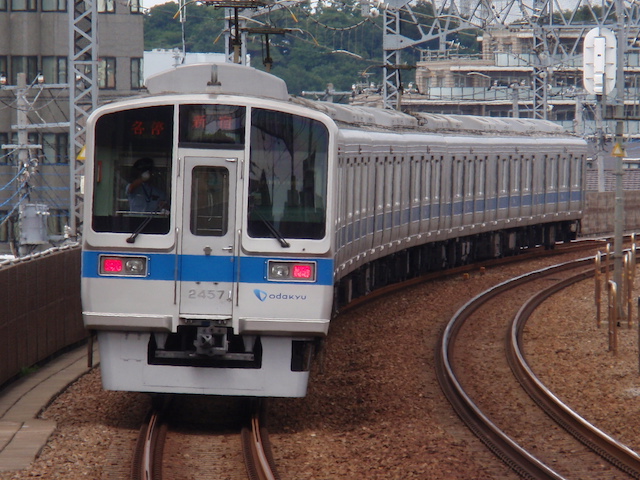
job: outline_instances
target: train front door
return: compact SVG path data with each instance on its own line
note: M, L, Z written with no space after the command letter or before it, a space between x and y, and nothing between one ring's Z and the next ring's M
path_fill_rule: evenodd
M183 211L179 247L179 292L180 316L184 318L197 319L224 320L231 317L235 292L234 283L236 269L235 204L238 157L217 157L185 156L183 175Z

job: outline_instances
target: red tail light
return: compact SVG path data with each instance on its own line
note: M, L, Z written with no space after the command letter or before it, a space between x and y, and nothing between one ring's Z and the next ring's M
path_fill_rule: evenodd
M148 267L148 257L130 256L100 255L99 258L99 274L106 276L112 275L121 276L135 276L142 277L147 275Z
M307 264L293 264L292 277L298 279L308 280L313 278L313 269L311 265Z
M122 259L116 258L103 258L102 269L105 273L117 273L122 272L124 263Z
M268 280L277 281L289 281L312 282L316 282L316 262L310 262L282 261L270 260L268 262Z

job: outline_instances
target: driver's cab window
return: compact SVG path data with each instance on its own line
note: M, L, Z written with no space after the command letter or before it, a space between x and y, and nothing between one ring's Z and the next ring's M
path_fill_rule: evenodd
M96 136L92 227L95 232L133 233L144 223L144 233L157 234L169 233L169 211L171 200L171 159L173 140L173 106L154 106L106 114L97 120L95 132Z

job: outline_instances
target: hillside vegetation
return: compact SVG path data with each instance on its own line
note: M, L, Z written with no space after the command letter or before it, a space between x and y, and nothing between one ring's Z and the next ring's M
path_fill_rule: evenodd
M382 79L380 66L383 60L382 14L375 18L362 16L359 3L317 4L313 8L307 3L302 3L297 6L272 11L255 17L246 23L249 28L275 27L285 34L269 34L269 56L272 60L271 72L287 81L290 94L299 94L303 91L323 91L332 83L336 91L350 91L353 84L361 81L380 83ZM224 9L198 4L189 4L186 8L186 20L184 26L184 43L187 52L211 52L224 53ZM145 51L156 48L171 49L182 49L183 41L182 27L178 18L174 18L178 10L178 3L169 2L151 8L144 21L145 33ZM265 35L251 32L247 37L247 50L251 57L251 65L257 69L266 70L264 63L267 56ZM419 3L411 8L419 14L421 23L429 23L433 18L431 7L423 3ZM421 58L416 48L402 50L400 63L414 65ZM420 38L417 26L409 22L403 22L401 33L410 38ZM412 81L413 71L403 71L403 82ZM420 49L437 48L436 45L421 44ZM461 35L460 40L474 38L475 35ZM469 44L462 47L472 49L475 45Z

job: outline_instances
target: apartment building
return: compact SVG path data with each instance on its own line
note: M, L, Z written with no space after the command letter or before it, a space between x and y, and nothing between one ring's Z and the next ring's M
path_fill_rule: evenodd
M72 21L67 0L0 0L0 143L4 148L0 152L0 254L18 235L17 215L22 204L45 204L49 210L46 221L47 235L55 241L61 239L68 221L70 204L69 179L69 91L66 86L69 81L70 26ZM141 0L98 0L97 36L99 103L138 93L143 83L143 21ZM18 127L26 124L30 149L19 149ZM84 4L74 0L70 4L82 9ZM20 74L24 74L26 86L19 85Z

